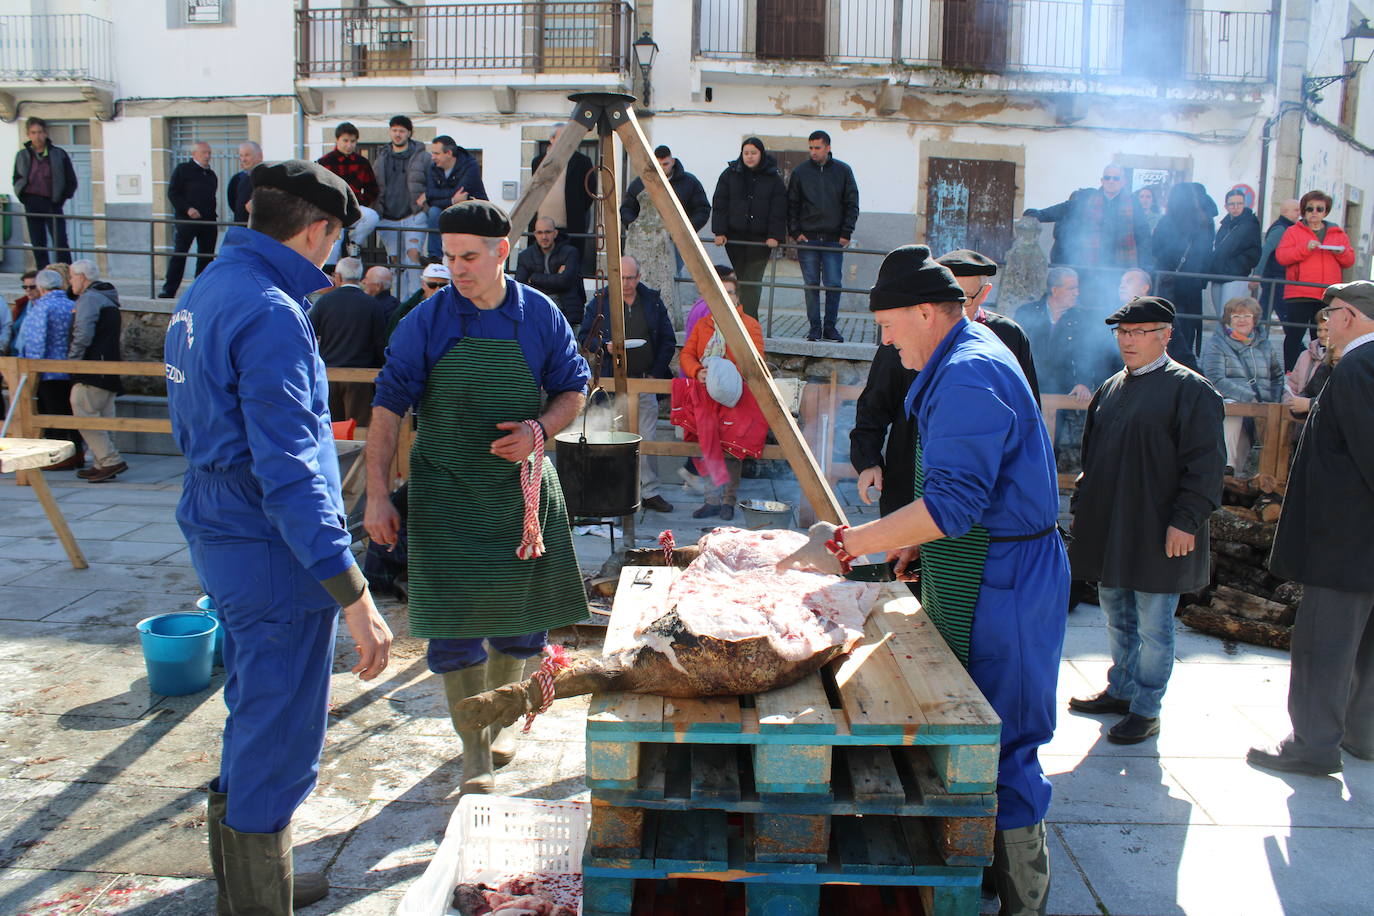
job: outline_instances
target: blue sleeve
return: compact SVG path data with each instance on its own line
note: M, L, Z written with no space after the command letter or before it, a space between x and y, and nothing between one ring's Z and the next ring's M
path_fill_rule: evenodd
M402 417L408 409L418 404L424 392L430 367L426 344L429 338L426 319L433 313L418 306L398 322L386 348L384 366L377 377L373 405L385 408Z
M949 538L963 535L982 519L991 502L992 491L1000 474L1005 446L1016 430L1015 412L990 389L955 383L932 392L921 432L922 460L925 476L923 500L938 528Z
M319 362L309 324L294 305L285 302L267 309L236 334L230 352L251 459L252 472L263 492L263 511L299 561L320 582L343 573L355 565L350 549L351 537L343 526L339 496L321 469L321 461L335 461L331 439L321 440L322 422L313 409Z
M23 321L17 346L18 356L29 359L40 359L44 357L48 321L46 304L40 308L37 301L29 305Z
M590 368L578 350L577 341L569 323L557 308L549 308L545 328L545 356L540 375L540 386L551 396L570 391L584 391L591 376Z
M473 157L469 156L466 162L461 177L460 186L466 190L470 198L475 199L490 200L482 180L480 163Z

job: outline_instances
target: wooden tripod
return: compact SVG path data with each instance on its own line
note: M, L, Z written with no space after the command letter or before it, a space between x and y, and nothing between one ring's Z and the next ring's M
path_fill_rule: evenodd
M613 136L618 136L697 286L701 290L727 345L739 362L739 371L759 405L817 517L836 524L845 524L845 515L794 420L775 387L769 371L727 295L712 264L675 194L667 183L633 111L634 96L615 93L579 93L570 97L575 103L573 114L548 152L512 213L510 242L513 247L586 134L595 129L600 137L603 172L609 172L603 207L616 395L626 396L625 319L620 267L621 251L618 180Z

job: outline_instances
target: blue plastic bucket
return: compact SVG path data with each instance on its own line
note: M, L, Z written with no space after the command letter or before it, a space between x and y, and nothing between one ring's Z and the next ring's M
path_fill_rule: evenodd
M208 688L211 678L214 637L220 625L213 617L202 613L168 613L147 618L137 623L151 691L160 695L175 696L195 693Z
M223 651L224 631L223 622L218 617L213 601L209 595L203 595L197 601L195 606L200 611L215 619L219 625L215 631L213 663L214 667L223 667Z

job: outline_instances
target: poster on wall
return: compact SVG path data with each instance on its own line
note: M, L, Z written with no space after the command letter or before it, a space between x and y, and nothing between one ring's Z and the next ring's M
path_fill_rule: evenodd
M1167 169L1154 169L1134 168L1132 172L1132 183L1131 190L1135 192L1145 187L1155 185L1167 187L1171 181L1171 172Z

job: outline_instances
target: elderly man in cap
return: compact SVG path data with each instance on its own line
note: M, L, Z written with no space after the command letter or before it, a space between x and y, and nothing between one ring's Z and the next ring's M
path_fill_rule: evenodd
M388 662L391 632L376 608L350 550L329 413L325 370L309 320L307 294L330 285L320 268L342 226L357 220L356 199L343 181L315 164L296 160L254 168L250 226L229 228L220 256L207 268L172 316L164 344L172 431L188 465L177 515L195 566L224 626L225 700L228 710L219 775L210 785L207 823L211 861L219 890L218 913L287 914L324 896L328 888L322 875L293 875L290 818L315 784L326 725L337 618L341 607L360 659L351 670L367 681L382 673Z
M1272 574L1304 584L1292 640L1292 659L1288 705L1293 731L1276 746L1251 748L1246 758L1253 765L1273 770L1323 775L1342 771L1341 749L1359 759L1374 760L1374 411L1374 283L1366 280L1332 285L1324 294L1331 347L1343 353L1320 397L1314 400L1297 449L1270 560Z
M855 556L887 551L900 570L920 551L922 603L939 631L1002 720L994 878L1005 914L1044 914L1049 882L1045 821L1051 789L1038 760L1038 748L1053 736L1057 673L1065 626L1069 571L1062 540L1057 536L1058 490L1052 450L1040 412L1016 358L988 327L969 320L964 311L965 292L947 268L934 260L925 246L906 246L887 255L869 297L884 343L893 345L906 369L919 372L903 403L913 420L915 501L878 520L852 528L821 522L812 526L808 544L780 563L840 573Z
M1175 307L1166 299L1140 296L1105 319L1113 328L1125 367L1099 386L1088 407L1082 444L1082 470L1074 492L1071 558L1074 580L1099 581L1100 605L1107 618L1112 660L1105 689L1092 697L1070 699L1069 708L1080 713L1123 715L1107 734L1108 741L1120 744L1140 743L1159 732L1161 704L1174 661L1175 630L1174 617L1180 594L1206 586L1210 578L1208 537L1210 513L1220 504L1225 454L1223 439L1223 400L1206 379L1169 358L1166 350L1172 331Z
M401 521L390 500L388 474L402 417L410 408L419 412L419 433L412 450L408 522L410 634L428 639L428 668L442 676L451 711L463 699L520 679L526 659L543 651L548 630L584 619L588 610L560 486L543 446L580 412L590 371L564 315L544 293L506 278L502 268L509 252L507 214L489 201L469 200L445 209L438 224L453 283L424 301L400 323L390 341L377 387L367 447L368 487L366 530L379 544L395 543ZM514 757L514 732L459 731L463 749L463 793L488 793L494 786L493 769Z
M912 501L913 468L911 420L905 414L903 400L916 375L904 368L893 346L881 345L874 357L866 386L856 405L856 422L851 434L851 462L860 472L858 480L859 498L871 506L870 489L877 489L880 512L884 516ZM952 272L965 295L964 311L969 320L986 325L1012 352L1023 371L1035 400L1039 403L1039 388L1029 340L1017 322L983 308L992 288L991 277L997 275L997 263L975 251L960 248L937 259Z

